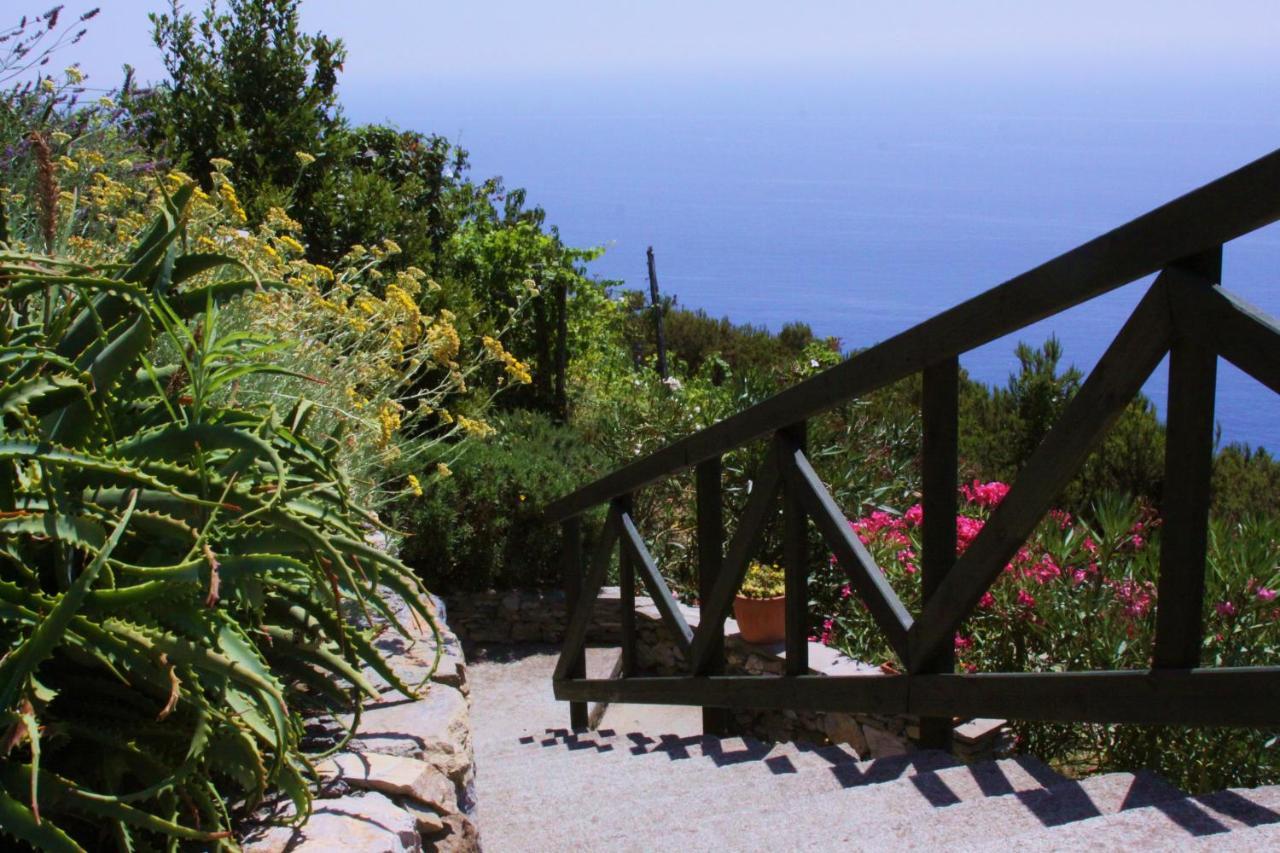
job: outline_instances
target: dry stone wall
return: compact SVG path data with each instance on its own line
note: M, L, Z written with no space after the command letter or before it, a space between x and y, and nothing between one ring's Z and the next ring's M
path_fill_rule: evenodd
M877 757L904 753L919 734L919 720L913 717L783 710L734 710L733 719L737 731L763 740L850 744L859 754ZM510 590L450 595L451 624L465 643L560 643L566 618L564 594L559 592ZM651 599L637 596L637 665L648 675L685 674L683 657ZM782 644L756 645L743 641L732 618L726 621L726 672L730 674L782 674L786 662ZM1003 720L968 720L956 726L953 751L966 760L978 760L1008 753L1012 747ZM613 646L621 641L621 604L618 589L606 587L595 602L588 642ZM811 642L808 649L810 672L825 675L879 675L878 668L854 660L826 646ZM687 622L695 629L699 622L699 609L680 605Z
M399 621L408 629L408 637L388 628L375 641L397 678L412 686L432 677L417 699L407 699L373 670L363 672L381 694L363 706L356 737L342 751L320 762L317 769L322 779L310 818L299 827L272 825L290 817L286 811L260 813L261 824L249 830L241 842L247 853L352 853L402 853L406 851L434 850L460 852L480 850L478 832L474 822L474 770L466 664L459 639L449 628L443 603L433 598L427 601L442 631L443 657L434 675L430 675L437 645L431 627L415 616L403 600L389 595ZM324 729L318 720L312 728Z

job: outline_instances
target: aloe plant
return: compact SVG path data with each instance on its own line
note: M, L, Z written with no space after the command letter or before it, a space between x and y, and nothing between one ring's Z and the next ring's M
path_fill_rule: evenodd
M121 264L92 268L54 257L0 251L0 765L0 833L48 850L172 848L181 842L233 847L234 820L274 791L288 795L296 820L308 814L312 755L304 748L304 717L347 710L375 691L360 672L368 667L408 696L419 687L400 682L351 616L378 613L400 628L381 591L397 591L428 624L435 625L411 571L365 541L374 517L354 506L332 456L340 436L310 436L306 401L287 412L236 406L235 384L246 375L272 371L273 344L217 327L219 303L277 283L258 281L228 256L184 252L181 221L192 190L177 191Z

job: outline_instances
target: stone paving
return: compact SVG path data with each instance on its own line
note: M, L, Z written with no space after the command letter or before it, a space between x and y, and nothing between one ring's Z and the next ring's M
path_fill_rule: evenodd
M1069 781L1029 756L964 764L949 754L925 751L866 760L847 744L827 746L764 743L751 739L698 736L698 710L610 707L596 732L567 732L567 705L553 701L550 682L557 651L549 645L478 645L468 671L472 692L478 823L486 852L603 851L958 850L1005 852L1009 850L1280 850L1280 788L1234 790L1192 799L1152 773L1116 773ZM613 661L608 650L592 650L588 657L589 676L606 677Z

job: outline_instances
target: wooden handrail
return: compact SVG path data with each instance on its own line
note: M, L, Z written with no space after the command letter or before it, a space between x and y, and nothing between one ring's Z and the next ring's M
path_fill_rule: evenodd
M1204 585L1217 358L1224 358L1280 394L1280 324L1221 288L1222 243L1280 219L1280 150L969 300L751 408L620 469L552 504L546 512L564 528L566 584L570 615L553 685L556 697L570 702L572 724L585 726L587 699L702 705L708 731L725 727L717 708L785 708L919 715L922 743L945 748L955 715L1074 721L1242 725L1280 723L1280 666L1198 670L1203 631ZM953 636L1166 353L1170 355L1166 481L1152 668L1148 671L954 674ZM955 528L958 428L959 354L1157 270L1157 278L963 554L957 557ZM922 605L915 617L907 611L805 456L806 418L916 372L922 372ZM812 521L859 599L906 668L903 675L814 677L808 674L808 521ZM724 676L724 620L780 498L787 594L785 675L781 678ZM634 492L648 483L696 464L699 589L702 613L696 630L687 625L630 515ZM614 544L620 544L625 669L621 680L587 680L582 657L592 606L610 566ZM635 663L634 591L637 568L675 639L689 674L676 677L638 676ZM768 436L773 438L731 539L724 541L721 456L743 443ZM581 575L580 513L603 501L612 507L586 576Z
M545 514L550 521L561 521L636 490L649 483L724 453L998 338L1168 266L1184 258L1199 255L1280 218L1280 148L1267 155L909 329L762 402L619 469L546 506Z

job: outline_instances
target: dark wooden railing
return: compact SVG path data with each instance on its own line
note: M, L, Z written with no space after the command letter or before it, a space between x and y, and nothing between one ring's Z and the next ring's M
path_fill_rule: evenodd
M1223 357L1275 392L1280 392L1280 326L1220 287L1223 244L1280 219L1280 154L1278 150L858 354L760 403L613 472L548 506L547 517L562 523L569 618L554 681L555 696L570 703L572 725L586 726L586 701L682 704L714 709L752 707L917 715L925 719L921 740L941 746L955 717L980 716L1035 720L1233 725L1280 723L1280 667L1199 669L1217 358ZM955 674L951 639L1088 455L1166 354L1170 354L1165 480L1155 643L1150 670L1130 671ZM964 555L956 558L958 355L1154 272L1157 278ZM917 372L922 373L922 610L914 616L904 607L809 463L805 453L806 419ZM808 565L806 526L810 518L907 671L900 675L832 677L807 675ZM787 603L785 676L723 676L724 621L778 497L783 503ZM701 624L691 632L632 520L632 496L647 484L695 466ZM583 651L594 600L605 580L615 545L621 545L622 679L586 680ZM686 656L687 676L640 677L635 668L634 594L637 573ZM772 442L734 534L724 543L720 458L728 451L761 438ZM606 503L609 513L584 577L581 573L580 514ZM704 722L714 729L722 718L708 709Z

